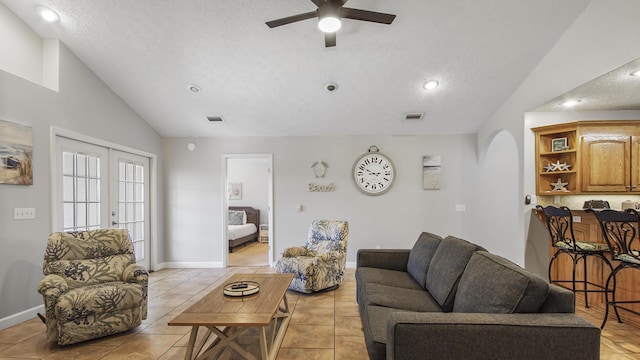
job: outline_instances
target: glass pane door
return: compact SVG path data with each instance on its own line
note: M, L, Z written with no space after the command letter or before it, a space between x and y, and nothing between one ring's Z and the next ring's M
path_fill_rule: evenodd
M57 138L56 144L58 164L57 168L59 185L55 193L57 210L54 214L56 230L61 231L84 231L108 226L108 199L102 195L108 193L108 181L104 179L108 174L108 152L106 148L64 138Z
M111 227L127 229L133 242L136 261L149 270L150 237L149 208L149 158L115 150L62 137L56 137L56 158L54 182L54 198L55 210L53 215L54 231L81 231Z
M148 186L149 162L148 158L128 153L112 150L111 153L112 157L111 166L113 176L111 182L112 203L111 208L112 226L128 230L132 240L137 261L142 265L149 269L149 227Z

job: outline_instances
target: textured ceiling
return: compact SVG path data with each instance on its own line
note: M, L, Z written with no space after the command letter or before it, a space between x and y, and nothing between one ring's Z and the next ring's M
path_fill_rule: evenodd
M532 110L535 111L562 111L567 109L562 106L561 103L568 100L580 100L581 102L571 108L571 110L579 111L610 110L640 110L640 76L631 76L632 73L640 70L640 58L626 64L603 75L545 103Z
M58 38L143 118L164 136L335 135L383 135L474 133L520 83L588 4L590 0L367 0L350 0L349 7L396 14L397 18L391 26L347 20L337 35L337 47L325 49L323 37L314 19L271 29L264 22L316 9L309 0L10 0L0 0L43 38ZM60 13L61 23L45 24L35 15L36 4L47 5ZM428 92L421 89L422 82L434 78L442 84L437 90ZM425 112L424 120L409 122L403 119L408 112ZM191 83L199 85L203 90L195 95L186 88ZM223 116L224 123L210 123L206 116ZM325 86L329 81L338 84L337 91L327 92Z

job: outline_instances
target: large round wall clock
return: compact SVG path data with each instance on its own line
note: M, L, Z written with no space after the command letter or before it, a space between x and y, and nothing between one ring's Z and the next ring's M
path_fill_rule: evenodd
M371 146L368 152L360 156L353 165L353 177L357 188L366 195L380 195L386 193L391 187L395 179L395 169L393 163L389 157L379 152L379 149L375 146Z

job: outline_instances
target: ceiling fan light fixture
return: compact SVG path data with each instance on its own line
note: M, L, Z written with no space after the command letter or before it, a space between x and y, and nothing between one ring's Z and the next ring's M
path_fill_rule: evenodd
M58 22L60 21L60 17L57 12L47 7L43 6L37 6L36 9L41 18L48 22L53 23Z
M328 1L319 6L317 11L318 15L318 28L322 31L326 33L334 33L341 28L340 9L340 5L334 2Z
M320 18L318 24L318 28L322 31L326 33L334 33L340 29L341 27L341 21L338 17L332 16L325 16L327 17Z
M640 70L637 70L633 72L629 75L633 76L640 77Z

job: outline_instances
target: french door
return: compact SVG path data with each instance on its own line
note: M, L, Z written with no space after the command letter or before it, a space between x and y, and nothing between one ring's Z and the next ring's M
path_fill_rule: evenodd
M137 262L148 269L149 263L149 158L59 136L55 138L56 158L55 162L54 221L55 231L82 231L110 227L127 229L133 242Z

